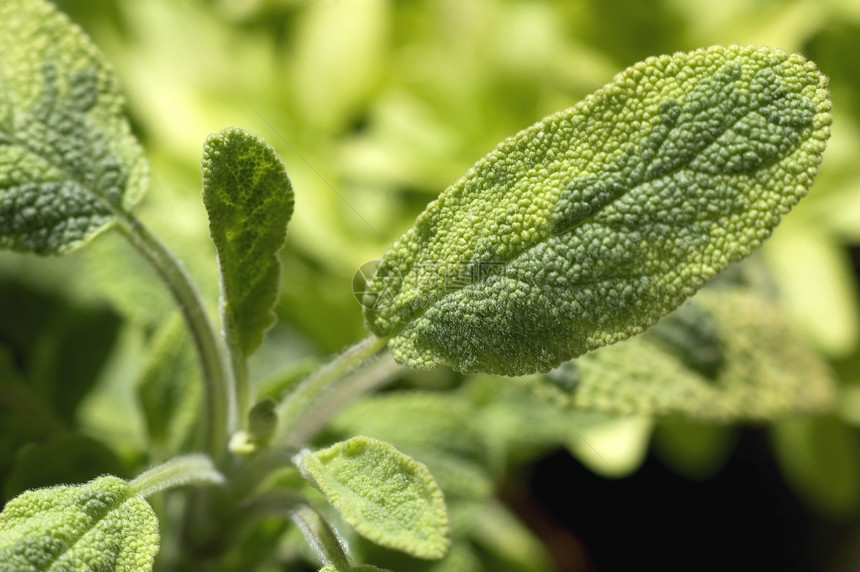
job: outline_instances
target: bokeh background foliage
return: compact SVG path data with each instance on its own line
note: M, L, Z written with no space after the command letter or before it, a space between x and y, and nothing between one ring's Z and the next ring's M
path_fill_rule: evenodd
M177 250L215 308L217 293L214 256L200 193L200 151L207 135L233 124L261 134L279 150L293 181L297 207L284 251L280 321L251 366L262 392L275 393L305 371L308 363L364 336L360 309L351 292L351 275L361 264L377 257L435 196L503 138L592 92L626 66L652 55L728 43L764 44L808 55L831 79L834 126L818 182L755 258L752 265L790 324L829 363L839 382L837 405L829 415L789 417L769 424L719 425L669 419L567 415L565 421L523 385L491 378L464 379L445 370L402 375L393 388L421 387L417 396L389 395L357 405L332 424L330 439L360 431L400 442L399 448L427 462L449 496L455 535L460 540L442 570L736 569L853 570L860 566L860 299L857 278L860 265L860 44L860 4L854 0L660 0L507 1L495 0L60 0L56 4L84 27L114 66L127 95L129 115L152 163L153 181L139 214ZM27 488L111 473L127 477L159 459L148 456L147 411L177 408L169 424L150 429L156 458L183 449L194 421L195 384L177 385L172 379L197 376L163 287L118 237L107 232L81 251L57 260L0 253L0 493L4 501ZM410 430L399 434L386 422L369 427L361 407L414 419ZM355 540L366 559L401 571L419 566ZM289 534L279 553L289 558L296 546ZM274 542L264 529L245 544ZM170 496L156 510L170 510Z

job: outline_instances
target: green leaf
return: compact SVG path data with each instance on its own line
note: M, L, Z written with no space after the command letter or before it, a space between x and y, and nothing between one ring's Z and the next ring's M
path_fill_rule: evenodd
M280 266L277 254L285 243L287 225L292 215L294 202L293 191L283 163L271 146L257 136L237 128L228 128L207 138L204 147L202 166L203 174L203 200L209 216L211 236L217 251L222 283L222 309L228 334L244 355L249 355L262 343L263 335L275 322L274 306L278 297Z
M438 559L445 555L450 545L450 534L446 509L442 493L427 468L401 453L390 444L366 437L355 437L314 453L304 452L297 457L296 463L305 478L322 492L348 523L362 535L379 545L402 551L419 558Z
M177 453L188 445L200 413L201 388L200 369L188 331L180 315L175 313L155 332L138 386L138 392L150 440L165 454Z
M833 417L795 417L782 420L772 426L771 438L776 457L785 479L798 495L820 511L837 518L849 518L855 515L860 507L860 451L857 446L856 431Z
M109 226L118 214L130 210L140 199L147 180L147 167L140 148L122 112L122 101L116 79L98 51L80 29L45 0L7 0L0 5L0 137L0 247L43 254L61 254L75 249Z
M411 367L428 368L444 363L460 371L517 375L545 371L571 358L646 330L730 263L749 254L811 186L828 137L831 118L826 78L804 58L768 48L731 46L651 58L620 73L613 81L575 106L547 118L503 142L429 206L413 226L387 252L367 288L364 316L373 334L387 338L396 360Z
M622 415L641 414L687 417L693 419L719 421L750 419L769 419L790 413L824 411L833 406L835 389L832 375L827 366L790 328L774 305L759 295L737 288L710 288L702 291L648 333L586 355L555 370L537 381L540 393L564 410L588 410Z
M343 435L364 435L391 443L401 451L425 464L449 500L454 497L487 498L492 494L493 484L490 475L498 472L501 462L499 451L485 434L475 413L465 400L455 395L416 391L407 391L366 397L345 410L330 423L330 428Z
M152 509L142 497L133 494L128 483L115 477L105 476L80 486L61 486L25 492L8 503L0 516L0 569L21 572L57 572L69 570L86 570L149 571L159 546L158 522Z

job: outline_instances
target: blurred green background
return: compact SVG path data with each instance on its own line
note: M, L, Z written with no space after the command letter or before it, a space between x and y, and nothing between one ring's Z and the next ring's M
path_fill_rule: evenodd
M860 3L856 0L660 0L501 1L497 0L60 0L56 3L86 30L114 66L127 95L129 115L152 163L152 185L138 213L179 253L213 305L217 302L217 277L200 190L200 155L205 136L232 124L256 132L276 147L287 165L296 193L296 209L284 252L280 323L251 367L259 380L302 358L327 355L364 336L360 307L350 291L354 270L378 257L438 193L503 139L548 114L573 105L629 65L653 55L730 43L764 44L807 55L830 77L834 111L833 135L813 191L782 224L760 253L793 325L832 365L841 383L837 411L826 417L788 419L767 427L727 427L671 423L637 425L622 430L619 460L610 468L571 459L566 451L508 471L498 493L539 535L562 570L653 569L860 570L860 334L858 280L860 250ZM0 402L0 475L4 500L28 486L53 483L53 475L116 473L129 476L146 463L144 421L136 406L134 388L151 334L170 312L170 302L160 285L117 237L107 232L86 249L59 260L0 253L0 376L37 387L50 406L8 392ZM449 371L433 371L402 382L432 389L455 386L460 380ZM34 473L51 452L80 447L75 466ZM21 430L21 416L43 419L40 430ZM55 436L62 427L75 427L77 438ZM566 523L564 511L577 513Z

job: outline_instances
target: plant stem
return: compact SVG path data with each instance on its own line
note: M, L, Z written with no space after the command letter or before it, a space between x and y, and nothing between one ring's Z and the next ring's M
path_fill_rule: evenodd
M371 336L344 351L300 384L281 404L278 411L278 417L285 423L279 435L274 439L272 443L296 445L293 435L300 426L302 421L309 415L338 381L349 373L363 364L386 346L388 339Z
M146 471L130 482L132 493L146 497L169 488L195 483L220 484L224 482L224 477L215 468L210 458L201 454L192 454L172 459L163 464Z
M225 357L207 314L200 296L187 273L173 253L132 214L124 212L117 212L118 227L130 242L152 265L165 282L176 301L190 331L200 360L204 382L205 404L204 426L205 448L218 465L224 459L228 437L235 429L236 412L234 382L231 371L225 362Z
M271 473L292 463L292 458L299 450L329 418L352 399L389 381L399 367L391 360L381 359L366 368L358 369L386 346L388 340L371 336L337 356L305 380L279 405L278 418L282 420L282 429L269 446L245 463L230 482L228 497L238 502L251 493Z
M403 367L396 363L390 354L385 354L365 367L355 369L348 374L333 380L326 388L326 399L316 401L308 406L297 420L290 424L289 433L281 444L290 447L300 447L309 441L336 414L358 397L390 382Z
M338 570L351 570L351 565L344 543L324 519L310 506L305 505L290 511L290 517L302 533L308 543L314 550L324 565L332 565Z
M250 399L251 393L246 358L240 347L232 325L222 307L221 317L230 361L236 390L236 404L238 417L237 421L238 429L247 429L247 417L251 406Z

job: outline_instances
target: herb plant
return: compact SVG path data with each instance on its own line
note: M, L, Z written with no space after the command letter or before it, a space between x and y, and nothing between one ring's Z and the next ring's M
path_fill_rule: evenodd
M152 265L176 301L183 320L171 319L156 332L141 382L141 400L150 435L152 468L129 481L106 475L89 482L26 491L9 502L0 516L0 570L147 570L151 567L238 570L275 562L313 561L327 571L380 570L358 559L401 569L480 570L482 561L468 546L477 540L504 556L501 527L518 528L490 497L498 467L524 442L570 440L569 427L550 427L546 419L588 411L610 414L678 415L710 420L767 419L787 412L824 410L833 400L828 369L786 327L780 314L756 286L754 267L733 266L759 245L812 185L829 134L830 106L825 77L803 57L757 46L720 46L648 59L624 71L587 99L508 138L438 197L382 257L361 290L369 336L325 364L266 389L251 384L247 362L274 323L281 271L279 257L294 208L293 188L275 150L258 136L231 127L212 135L203 145L202 190L220 275L220 328L216 328L203 298L177 258L133 213L147 186L147 163L123 113L118 84L109 67L82 31L44 0L1 0L0 5L0 247L42 255L65 255L113 227ZM396 364L422 369L446 366L475 376L456 392L402 391L365 396L392 378ZM7 396L28 391L13 380L3 382ZM299 531L310 550L297 547L292 531ZM188 484L182 495L153 495ZM526 377L505 381L487 374ZM533 390L547 403L528 401Z

